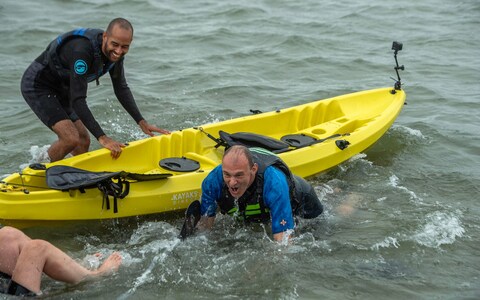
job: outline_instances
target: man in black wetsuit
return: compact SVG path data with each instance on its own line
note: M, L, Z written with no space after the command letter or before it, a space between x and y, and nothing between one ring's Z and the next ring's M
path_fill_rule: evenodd
M63 34L49 44L47 48L28 68L22 77L21 88L23 96L28 104L43 123L57 134L58 140L53 143L47 151L51 162L62 159L68 154L77 155L88 151L90 144L89 130L101 145L111 151L111 156L115 159L120 156L122 149L125 145L107 136L95 119L87 105L86 99L88 83L95 80L98 86L98 78L108 72L111 78L115 94L124 108L138 124L144 133L153 136L153 132L169 134L168 130L161 129L148 123L141 114L125 79L123 66L124 56L128 51L133 38L133 28L129 21L122 18L118 18L111 21L105 32L99 29L90 29L82 28Z

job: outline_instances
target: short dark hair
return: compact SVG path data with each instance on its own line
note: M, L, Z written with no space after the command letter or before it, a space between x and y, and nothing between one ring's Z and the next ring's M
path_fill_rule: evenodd
M132 37L133 35L133 27L129 21L123 18L114 18L109 24L106 31L109 34L111 34L113 27L117 25L126 30L130 30L132 33Z
M250 168L252 168L254 166L254 162L253 157L251 152L246 146L240 145L235 145L230 147L225 151L224 156L224 157L231 152L232 152L231 155L235 155L238 156L242 154L245 156L248 162Z

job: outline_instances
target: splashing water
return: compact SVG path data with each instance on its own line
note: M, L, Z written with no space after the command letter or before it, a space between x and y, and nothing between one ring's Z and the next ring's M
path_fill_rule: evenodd
M415 202L422 202L422 198L417 196L414 192L403 186L399 185L399 183L400 179L395 175L391 175L393 176L390 176L389 181L391 186L396 188L400 190L405 192L410 195L410 199L414 201Z
M387 248L392 246L396 248L398 248L400 245L397 239L398 238L390 237L386 237L383 241L375 244L371 247L371 250L378 250L381 248Z
M457 237L461 237L464 235L465 231L458 216L457 216L452 213L437 212L427 215L426 219L427 221L412 237L414 241L426 247L437 248L445 244L453 244Z
M39 146L35 145L31 147L29 151L31 156L31 158L28 163L23 164L19 165L20 169L23 169L29 165L35 163L49 163L50 159L48 154L48 150L50 147L50 145Z
M422 133L421 131L417 129L413 129L409 127L401 125L394 124L393 126L392 124L392 130L397 130L401 132L403 132L413 137L417 138L421 140L425 140L426 138Z

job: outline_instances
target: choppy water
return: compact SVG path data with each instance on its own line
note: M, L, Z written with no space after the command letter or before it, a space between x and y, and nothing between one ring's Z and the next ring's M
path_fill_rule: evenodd
M398 60L407 68L402 74L408 103L394 125L373 148L336 168L311 180L326 207L326 213L319 219L301 223L292 246L286 247L273 243L261 228L253 232L221 218L209 236L199 236L182 243L176 238L182 221L173 217L71 225L59 228L36 227L26 230L31 236L47 239L76 258L94 267L98 263L89 253L120 251L125 259L124 267L115 276L79 286L68 286L44 279L45 298L102 299L206 298L281 299L480 299L480 228L478 198L479 191L480 117L480 2L476 0L374 1L312 1L163 1L145 0L23 1L3 0L0 4L0 175L9 174L37 158L54 139L50 131L41 125L22 99L18 85L23 71L57 34L75 27L105 27L112 17L122 16L131 20L135 28L135 39L126 61L127 78L142 111L152 123L173 130L244 115L251 109L270 110L350 92L392 85L394 60L390 49L393 39L405 43ZM103 79L100 87L90 86L88 102L107 133L120 140L129 141L143 137L115 99L108 79Z

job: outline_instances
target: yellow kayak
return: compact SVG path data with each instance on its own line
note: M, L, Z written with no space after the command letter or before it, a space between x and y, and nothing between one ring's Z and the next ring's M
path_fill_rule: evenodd
M407 96L402 89L380 88L329 98L275 111L256 114L225 121L189 128L163 135L130 142L117 160L111 159L109 150L101 149L45 165L32 165L3 179L0 185L0 223L21 226L53 221L97 220L119 218L185 210L190 203L200 198L202 181L213 168L220 164L227 142L252 144L256 146L269 147L281 157L295 174L304 177L315 175L339 164L372 146L391 126L401 111ZM61 181L76 173L93 177L93 181L82 179L78 182L66 183ZM106 177L103 185L96 181Z

